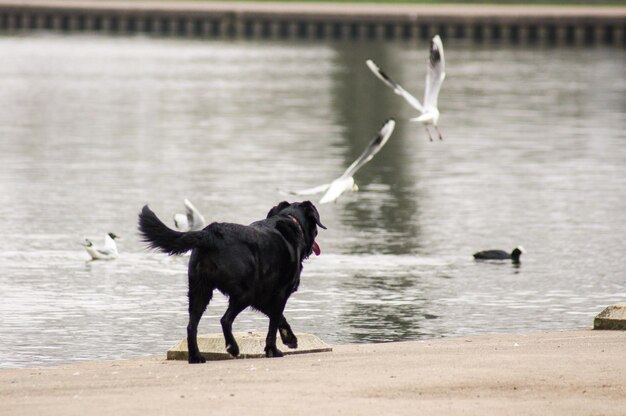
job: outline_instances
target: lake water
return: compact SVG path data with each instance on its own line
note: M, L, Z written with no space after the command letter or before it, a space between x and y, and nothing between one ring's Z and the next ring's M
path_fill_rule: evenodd
M147 252L136 236L136 215L147 202L167 223L189 197L209 221L248 223L262 218L283 197L276 189L296 190L324 183L339 175L359 154L388 116L398 119L396 130L384 149L354 177L362 191L343 195L335 204L317 206L328 231L320 230L321 256L306 261L300 290L291 297L285 313L296 331L313 333L330 343L378 342L503 332L525 332L589 327L604 306L626 300L626 51L612 48L491 47L462 43L446 44L447 76L440 97L442 141L429 142L422 127L405 121L416 114L368 71L363 61L370 57L417 97L422 97L427 43L326 43L211 41L39 34L21 37L0 37L0 367L49 365L79 360L128 358L163 353L187 333L186 259ZM80 244L87 235L99 239L109 230L121 236L118 260L91 262ZM517 244L525 247L522 264L474 262L471 254L485 248L513 249ZM220 332L219 318L225 310L226 300L217 293L200 325L200 333ZM246 310L235 322L235 331L267 330L267 317Z

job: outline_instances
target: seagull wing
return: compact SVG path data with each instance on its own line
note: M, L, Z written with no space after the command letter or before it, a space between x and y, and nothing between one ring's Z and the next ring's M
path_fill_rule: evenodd
M301 196L313 195L318 194L324 192L330 188L331 184L329 183L321 185L315 187L309 188L303 190L297 191L287 191L289 194Z
M371 60L367 60L366 63L372 72L398 95L402 96L410 105L419 111L423 113L424 108L417 98L416 98L394 81L384 72Z
M114 256L118 254L117 251L118 250L111 250L108 248L104 247L102 248L96 248L95 251L100 255L104 257Z
M339 179L352 177L360 168L374 157L386 143L390 137L395 127L395 120L390 117L385 123L374 138L369 143L360 156L350 165Z
M320 200L322 204L336 200L342 193L354 186L354 182L353 175L381 149L390 137L395 127L395 120L389 118L385 123L376 136L370 142L359 158L352 163L341 176L330 183L290 193L296 195L311 195L326 192Z
M201 213L198 211L188 199L185 199L184 202L186 209L186 214L187 220L189 227L189 231L196 231L200 230L204 228L206 224L205 220Z
M105 254L110 255L117 255L118 253L117 246L114 240L107 234L105 236L104 242L104 246L100 248L101 247L97 248L98 251Z
M320 204L324 204L326 203L335 201L339 196L348 190L354 188L354 180L352 176L346 177L342 176L331 183L327 191L320 200Z
M174 223L177 230L182 232L189 231L189 222L186 214L178 213L173 216Z
M431 41L429 58L427 64L427 69L424 99L424 107L426 110L434 108L437 108L438 97L441 86L445 78L445 65L443 45L440 37L437 34Z
M355 183L353 177L356 172L365 164L373 158L376 153L383 147L390 137L395 127L395 121L392 119L388 119L373 139L372 139L358 159L353 162L340 177L333 181L324 195L320 200L320 204L331 202L335 200L346 191L354 188Z

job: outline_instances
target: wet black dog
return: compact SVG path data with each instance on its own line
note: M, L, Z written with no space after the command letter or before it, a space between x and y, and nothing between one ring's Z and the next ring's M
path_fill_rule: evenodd
M298 203L282 202L270 210L265 219L246 226L232 223L212 223L201 231L179 232L169 228L145 205L139 216L139 231L150 247L169 254L180 254L192 250L188 268L189 290L189 323L187 328L188 340L189 363L201 363L206 361L200 354L197 343L197 327L202 315L211 299L215 288L229 297L229 305L221 320L227 351L235 358L240 352L232 333L232 324L237 315L245 309L251 307L267 315L270 320L265 349L266 357L279 357L283 355L276 347L276 333L278 329L284 344L291 348L297 348L297 339L283 314L288 298L299 286L302 262L314 252L319 256L320 250L315 240L318 232L316 227L326 228L321 224L318 211L310 201Z

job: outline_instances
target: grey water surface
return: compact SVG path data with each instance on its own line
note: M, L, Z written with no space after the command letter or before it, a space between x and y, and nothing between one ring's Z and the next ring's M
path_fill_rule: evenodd
M364 61L371 57L408 90L422 97L427 43L326 43L223 41L40 34L0 39L0 367L50 365L79 360L128 358L163 353L186 334L186 258L147 252L136 234L137 213L146 202L169 224L188 197L209 221L248 223L263 218L271 207L286 197L277 191L308 188L334 179L354 160L388 117L396 117L398 127L384 149L355 176L361 192L343 195L336 203L317 207L326 226L317 239L323 254L306 261L300 290L288 302L286 313L296 331L313 333L330 343L377 342L504 332L526 332L590 327L594 316L609 304L626 300L626 51L612 48L497 47L450 42L446 44L447 76L440 95L440 126L446 140L429 142L423 127L406 121L417 114L369 72ZM109 230L121 236L118 260L91 262L80 244L86 236L99 240ZM526 250L521 265L473 261L472 254L480 249L512 249L521 244ZM217 294L201 322L200 333L219 332L226 299ZM267 318L248 310L235 321L235 330L266 330Z

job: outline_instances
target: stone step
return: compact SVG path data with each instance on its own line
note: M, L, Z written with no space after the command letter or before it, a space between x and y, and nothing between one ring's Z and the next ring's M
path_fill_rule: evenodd
M234 336L240 348L240 354L238 358L261 358L266 356L264 352L266 333L258 332L235 332ZM285 354L300 354L309 353L328 352L332 351L332 347L324 342L315 335L304 333L295 333L298 340L298 349L292 349L289 348L281 342L280 337L277 337L277 346L279 350ZM198 335L198 346L202 356L208 360L222 360L234 358L226 351L223 333L218 334ZM187 338L185 338L176 345L167 351L167 360L188 360Z
M594 322L594 329L607 330L626 330L626 303L612 305L608 307L595 317Z

